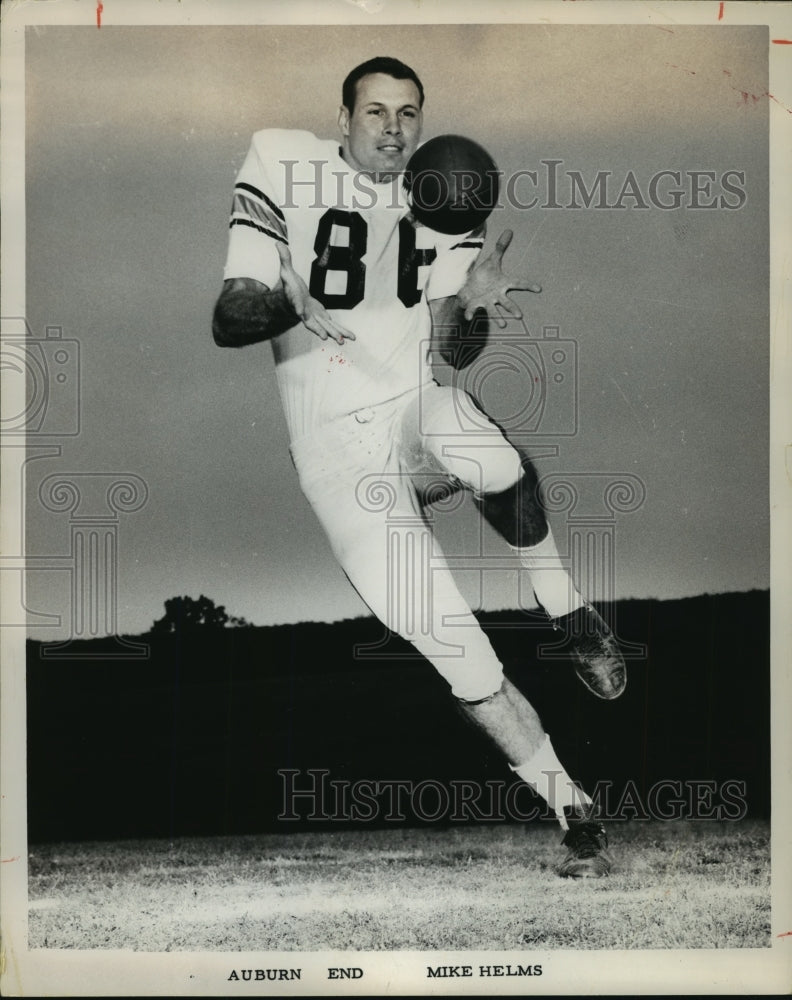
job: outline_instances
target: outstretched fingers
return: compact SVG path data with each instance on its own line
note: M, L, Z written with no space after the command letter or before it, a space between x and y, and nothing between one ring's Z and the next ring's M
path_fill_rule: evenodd
M513 230L507 229L502 232L498 238L490 259L502 270L502 263L505 252L511 244L513 239ZM507 277L509 290L529 291L535 293L541 292L541 287L538 283L530 282L526 279L520 281Z
M523 315L522 310L518 307L516 303L511 300L506 293L496 299L495 306L512 318L517 319L522 319Z
M497 240L493 252L493 256L499 264L501 263L505 252L511 243L513 238L513 231L509 229L505 229L500 235Z
M293 268L291 254L288 246L279 240L274 243L282 266L286 266L289 270Z
M328 335L339 344L343 344L345 340L356 341L356 335L346 328L336 323L331 320L327 328L328 330Z
M533 282L523 281L525 282L509 281L509 289L513 291L528 291L534 293L539 293L543 290L540 284Z
M498 326L502 328L506 326L506 319L512 319L519 320L523 318L523 312L515 302L508 295L508 287L504 286L502 288L489 294L480 296L468 303L464 313L465 320L472 321L477 310L484 309L490 318L496 322Z
M333 318L321 302L311 296L305 283L294 269L289 248L278 240L276 247L281 263L281 276L287 295L299 318L307 329L322 340L332 339L341 345L346 340L356 340L355 334L339 323Z
M311 315L304 317L303 322L307 329L323 340L332 339L340 345L346 340L356 340L355 334L346 328L334 321L326 311L315 310Z

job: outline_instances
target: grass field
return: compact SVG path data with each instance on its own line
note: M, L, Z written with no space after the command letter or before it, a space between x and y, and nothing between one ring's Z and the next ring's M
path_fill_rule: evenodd
M30 848L29 948L123 948L143 951L274 950L520 949L525 947L594 949L722 948L770 946L769 824L759 821L610 824L609 831L615 868L608 880L585 882L559 879L553 870L564 854L557 825L368 830L179 840L45 845Z

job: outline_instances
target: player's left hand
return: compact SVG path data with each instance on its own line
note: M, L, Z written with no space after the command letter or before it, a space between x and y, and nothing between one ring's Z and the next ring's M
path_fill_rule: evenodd
M502 268L503 257L513 238L513 231L505 230L498 239L495 247L489 255L474 266L457 296L458 303L464 310L465 319L471 320L476 310L484 308L489 316L503 329L507 324L503 314L511 318L522 319L522 313L518 306L510 299L508 293L516 290L537 293L541 292L541 286L526 279L518 279L505 274Z

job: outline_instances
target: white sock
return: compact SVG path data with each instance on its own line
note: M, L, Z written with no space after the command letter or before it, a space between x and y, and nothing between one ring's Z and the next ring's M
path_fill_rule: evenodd
M522 548L511 546L518 556L523 567L529 571L532 586L537 600L553 619L569 613L584 605L585 601L575 587L572 580L561 561L552 531L548 525L548 535L536 545Z
M511 770L532 787L535 792L545 799L556 814L562 827L566 830L568 826L562 810L566 807L578 807L591 804L591 799L569 776L560 762L552 746L549 735L546 734L544 742L530 760L518 766L510 766Z

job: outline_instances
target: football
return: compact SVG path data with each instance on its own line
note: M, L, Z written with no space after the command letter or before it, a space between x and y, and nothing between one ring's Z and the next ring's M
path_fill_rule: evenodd
M474 230L486 220L497 203L499 191L499 172L496 163L487 151L477 143L463 136L448 134L430 139L415 151L407 164L405 172L405 186L410 196L413 215L419 222L438 232L453 235L459 235Z

